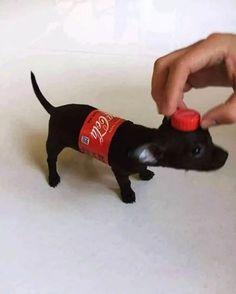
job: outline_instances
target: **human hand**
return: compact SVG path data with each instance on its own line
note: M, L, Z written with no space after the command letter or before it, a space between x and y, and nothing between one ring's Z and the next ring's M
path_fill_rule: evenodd
M223 103L213 108L204 115L201 122L202 128L207 128L219 124L227 124L236 122L236 35L230 34L212 34L207 38L196 43L188 47L178 50L156 60L154 67L152 82L152 95L156 103L160 113L169 116L173 114L177 108L184 108L186 107L183 101L184 93L192 88L201 88L209 86L231 86L234 91L230 97Z

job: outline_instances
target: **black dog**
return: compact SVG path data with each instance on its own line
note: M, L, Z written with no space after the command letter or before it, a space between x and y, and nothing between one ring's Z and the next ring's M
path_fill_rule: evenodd
M208 131L200 128L192 132L182 132L172 128L168 119L164 118L162 125L157 129L149 128L126 121L120 125L111 141L108 157L108 162L115 176L120 188L122 201L126 203L131 203L135 201L135 194L131 187L131 183L129 177L131 174L138 173L141 180L149 180L154 176L153 172L147 169L148 166L156 166L169 167L178 169L191 170L208 171L217 169L223 166L229 154L219 147L215 146ZM66 147L70 147L76 150L80 151L78 145L78 137L82 126L88 114L97 108L87 105L83 105L71 104L58 107L54 107L45 99L38 86L33 73L31 73L31 79L34 91L39 100L48 113L51 115L49 123L49 132L46 147L47 147L49 175L49 185L54 187L60 182L60 178L57 172L56 165L58 154Z

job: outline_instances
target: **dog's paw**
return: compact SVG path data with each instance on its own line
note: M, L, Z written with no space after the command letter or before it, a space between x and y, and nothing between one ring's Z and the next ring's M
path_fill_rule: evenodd
M60 177L57 173L56 175L50 176L49 177L49 185L52 187L56 187L60 182Z
M131 188L129 191L123 192L121 193L122 201L125 203L131 203L135 202L135 193Z
M151 180L155 174L153 174L155 173L147 169L142 171L139 173L139 175L140 179L146 181Z

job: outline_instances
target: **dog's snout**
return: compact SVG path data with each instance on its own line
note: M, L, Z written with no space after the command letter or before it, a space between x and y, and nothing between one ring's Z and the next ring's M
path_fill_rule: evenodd
M213 168L217 168L215 169L222 167L225 163L228 157L228 152L227 152L221 148L219 147L215 147L213 153L212 161L213 163Z

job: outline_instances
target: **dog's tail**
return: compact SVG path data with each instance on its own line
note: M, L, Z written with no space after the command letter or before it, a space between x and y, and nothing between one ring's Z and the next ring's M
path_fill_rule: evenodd
M34 91L35 94L42 105L49 114L51 114L53 109L54 109L54 106L49 103L43 95L36 81L35 75L34 75L32 71L31 74L31 80Z

